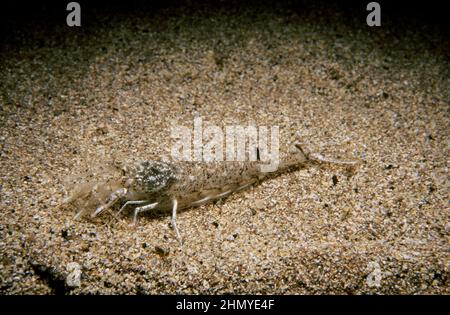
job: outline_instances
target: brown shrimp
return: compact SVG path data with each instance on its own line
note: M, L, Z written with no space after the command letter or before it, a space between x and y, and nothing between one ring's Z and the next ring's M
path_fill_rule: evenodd
M261 161L190 162L182 161L171 163L150 160L138 163L121 169L119 174L111 177L100 183L88 184L72 196L67 202L95 196L99 204L91 214L92 218L110 208L120 200L125 201L118 214L122 212L127 206L136 205L133 222L136 223L138 214L147 211L156 210L172 212L172 226L181 244L181 238L176 223L176 211L201 205L227 196L235 192L246 188L257 182L269 177L273 177L283 173L290 169L303 166L308 163L325 162L348 165L355 165L357 161L340 161L326 158L318 154L306 154L302 149L299 144L295 144L294 151L282 161L275 172L261 172ZM76 216L78 217L86 211L82 210Z

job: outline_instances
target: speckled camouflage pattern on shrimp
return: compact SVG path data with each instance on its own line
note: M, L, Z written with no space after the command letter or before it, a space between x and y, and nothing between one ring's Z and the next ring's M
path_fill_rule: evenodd
M108 209L120 200L125 201L118 213L122 212L127 207L133 205L137 206L134 210L134 223L136 223L138 214L142 212L153 210L172 212L172 225L180 242L181 238L176 223L177 211L188 208L201 205L227 196L234 192L244 189L257 182L269 177L273 177L285 172L291 168L300 167L310 162L328 162L341 164L354 165L356 161L340 161L329 159L317 154L305 154L300 145L296 144L294 151L282 160L276 171L272 172L261 172L262 161L241 161L199 162L177 161L172 163L157 161L144 161L131 166L122 168L122 173L120 177L112 177L104 182L93 185L90 191L84 194L75 194L69 201L94 195L101 188L106 198L90 215L96 216ZM104 199L97 194L97 201ZM82 210L77 216L79 216L86 211Z

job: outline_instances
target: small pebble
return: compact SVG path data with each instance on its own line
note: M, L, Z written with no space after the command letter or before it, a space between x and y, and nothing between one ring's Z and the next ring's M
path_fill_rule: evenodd
M67 264L66 268L69 274L66 278L66 285L70 288L76 288L81 286L81 267L78 263L74 262L70 262L72 263Z
M256 199L254 203L254 207L258 210L261 210L265 208L265 204L263 200L259 199Z

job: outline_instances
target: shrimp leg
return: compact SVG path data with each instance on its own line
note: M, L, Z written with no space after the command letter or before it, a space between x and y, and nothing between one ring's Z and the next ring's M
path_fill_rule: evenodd
M150 201L146 200L139 200L137 201L127 201L121 208L118 212L117 214L119 214L129 205L136 205L146 203Z
M133 223L135 225L137 221L137 215L141 212L147 211L152 209L156 207L158 204L158 202L150 204L141 207L137 207L134 212L134 216Z
M179 231L177 227L176 221L176 217L178 204L177 199L173 198L172 201L172 206L173 204L172 211L172 217L171 222L172 226L175 231L178 242L179 240L180 245L182 245L182 240Z

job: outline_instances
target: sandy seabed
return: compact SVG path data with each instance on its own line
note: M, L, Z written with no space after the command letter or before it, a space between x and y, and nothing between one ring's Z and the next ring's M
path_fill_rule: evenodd
M360 16L348 15L336 8L318 6L306 9L292 5L237 8L226 4L219 6L158 8L152 11L139 10L131 14L98 14L93 22L88 14L78 30L63 25L51 26L51 36L45 36L47 29L36 27L35 33L18 32L16 37L3 45L0 62L0 212L0 292L4 294L89 293L200 293L209 294L232 293L292 294L321 293L366 294L448 294L449 253L448 248L448 145L449 55L442 32L403 20L387 21L380 28L369 28L365 23L365 12ZM185 241L180 247L169 224L170 217L142 216L134 228L127 213L111 225L106 218L73 220L76 209L58 206L69 192L64 184L68 177L96 164L137 158L156 159L171 152L170 124L175 123L189 127L199 115L209 124L279 126L282 147L300 138L308 151L363 161L353 172L338 165L315 165L271 179L226 199L179 213L178 226Z

